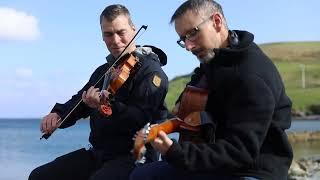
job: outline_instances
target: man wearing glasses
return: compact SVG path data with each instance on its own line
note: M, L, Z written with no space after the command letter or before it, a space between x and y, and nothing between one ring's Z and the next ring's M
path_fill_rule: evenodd
M199 119L201 123L205 142L199 143L188 141L178 141L172 140L162 131L158 132L158 137L150 144L162 154L163 161L152 163L135 169L131 176L132 180L157 179L208 179L227 180L253 179L286 180L293 155L285 130L289 128L291 123L291 102L285 93L284 85L276 68L272 62L253 41L254 35L246 31L229 30L221 7L218 3L212 0L188 0L177 9L171 19L180 38L177 42L183 48L195 55L200 62L200 67L196 68L188 84L209 90L208 100L205 109L199 112L193 112L183 120L186 121ZM180 106L180 99L178 99L175 110Z

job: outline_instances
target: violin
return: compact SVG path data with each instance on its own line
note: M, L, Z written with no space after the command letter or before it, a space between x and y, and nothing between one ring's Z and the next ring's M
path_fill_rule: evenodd
M112 112L110 101L117 91L126 81L130 76L134 74L138 68L140 66L137 66L138 62L139 62L139 58L133 55L131 54L133 53L129 53L125 55L119 60L121 62L117 67L112 70L111 71L110 78L110 82L106 90L110 93L108 97L104 97L106 96L101 92L106 89L105 88L106 84L105 83L109 83L107 79L104 84L100 94L101 95L100 100L101 98L100 104L101 104L99 108L100 113L104 115L105 116L109 116L113 113Z
M204 89L192 86L187 86L184 90L180 101L180 105L178 110L177 117L167 120L162 123L152 126L151 127L149 122L142 130L141 129L135 138L134 142L134 146L132 152L137 162L143 160L146 152L145 144L149 143L155 139L158 135L158 131L163 131L167 134L178 132L180 133L179 139L185 140L189 140L195 142L201 142L200 135L201 134L200 130L201 122L192 119L189 123L182 120L192 112L201 111L205 109L206 104L208 97L208 91ZM183 137L187 134L192 136L194 139Z

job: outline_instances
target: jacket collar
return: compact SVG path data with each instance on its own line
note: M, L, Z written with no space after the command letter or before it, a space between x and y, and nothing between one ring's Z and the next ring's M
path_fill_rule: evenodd
M238 37L238 44L230 47L225 48L221 48L213 49L214 53L215 51L215 56L210 63L211 64L215 64L230 65L238 62L246 53L249 48L249 47L253 45L254 36L252 33L245 31L234 30Z

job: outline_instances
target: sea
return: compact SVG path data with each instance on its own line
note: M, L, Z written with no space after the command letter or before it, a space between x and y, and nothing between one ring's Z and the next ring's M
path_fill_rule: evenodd
M88 148L89 146L88 140L89 132L89 121L85 119L79 121L73 126L69 128L56 130L49 139L39 139L42 135L40 132L40 125L41 119L0 119L0 180L27 180L30 173L33 169L39 166L55 159L55 158L64 154L80 148ZM320 145L319 141L314 143L310 143L295 145L293 146L295 158L313 155L320 154ZM296 132L320 130L320 121L310 120L297 120L293 122L291 127L288 131ZM172 134L171 138L177 138L179 134Z

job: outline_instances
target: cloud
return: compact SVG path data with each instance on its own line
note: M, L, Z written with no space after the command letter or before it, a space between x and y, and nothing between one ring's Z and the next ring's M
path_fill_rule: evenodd
M40 34L37 18L24 12L15 10L15 9L3 7L0 7L0 40L34 40L38 38Z

